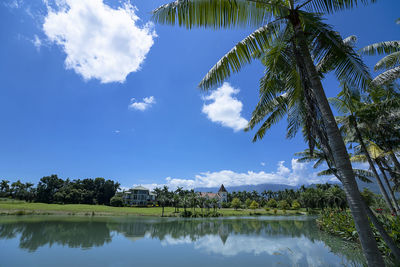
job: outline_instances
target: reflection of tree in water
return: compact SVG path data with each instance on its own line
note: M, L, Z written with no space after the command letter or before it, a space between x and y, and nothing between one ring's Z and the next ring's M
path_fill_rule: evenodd
M111 241L110 231L109 230L104 222L88 221L71 222L69 221L38 221L36 222L17 222L6 224L0 224L0 239L8 239L17 237L19 234L19 247L32 252L37 250L39 247L47 245L51 246L55 244L66 246L73 248L89 248L95 246L101 246Z
M313 242L322 241L334 253L345 258L350 262L362 262L363 257L360 250L349 245L344 247L345 243L318 230L313 220L304 220L288 219L284 220L240 219L155 219L133 218L98 218L94 217L71 220L67 219L49 220L49 218L22 221L18 220L10 223L0 223L0 239L19 238L21 248L33 251L42 246L57 244L74 248L89 248L95 246L101 246L112 241L112 231L119 233L132 240L136 240L147 236L161 240L167 237L175 239L189 239L194 242L207 235L219 236L224 245L227 241L230 235L259 236L266 238L277 237L305 237Z

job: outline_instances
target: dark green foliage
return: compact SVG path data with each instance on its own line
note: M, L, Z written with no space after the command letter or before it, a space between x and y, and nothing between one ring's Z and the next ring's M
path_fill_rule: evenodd
M231 203L232 208L234 208L236 210L242 206L240 205L242 205L240 200L238 199L240 198L234 198Z
M110 200L115 194L120 184L111 180L106 180L103 178L89 179L91 178L72 180L68 179L64 180L55 175L52 175L41 178L36 188L35 188L33 183L23 183L19 180L8 186L8 181L3 180L0 184L0 197L11 197L15 199L46 203L71 204L93 204L110 205Z
M362 192L360 192L362 197L364 201L367 205L368 206L370 206L374 204L374 193L369 190L368 188L364 188Z
M359 242L358 235L354 223L353 219L351 215L348 211L330 210L324 210L317 221L320 229L331 234L338 236L346 240L351 241ZM400 243L400 218L396 216L386 215L380 214L376 214L379 221L383 226L391 238L398 244ZM372 228L380 250L388 259L392 260L391 258L390 249L388 248L378 232L371 222Z
M277 203L275 199L270 199L267 203L268 207L275 208L277 207Z
M282 200L278 202L278 208L282 209L283 210L289 209L290 207L290 206L287 202L286 200Z
M297 210L301 208L301 207L300 203L296 200L295 199L292 203L292 208L295 210Z
M257 209L259 206L259 204L254 200L253 200L250 205L249 208L253 210Z
M123 202L122 197L118 196L113 196L110 200L110 205L116 207L121 207L123 206Z

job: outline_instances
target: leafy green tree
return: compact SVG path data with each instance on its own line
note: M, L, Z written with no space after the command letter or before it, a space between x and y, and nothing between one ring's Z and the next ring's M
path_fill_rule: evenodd
M123 205L123 200L121 196L113 196L110 200L110 205L116 207L122 207Z
M255 200L253 200L250 205L249 208L253 210L258 209L259 205Z
M272 198L268 200L267 205L268 207L272 208L276 208L277 206L278 205L276 200Z
M234 198L231 203L232 208L234 208L236 210L240 208L242 204L240 200L238 199L240 198Z
M37 198L38 202L49 203L53 203L54 201L54 194L64 185L64 181L61 179L56 175L52 175L50 176L46 176L40 179L40 180L37 187Z
M0 196L3 197L8 197L10 194L10 184L9 186L10 181L6 180L2 180L0 183Z
M246 209L247 208L249 208L252 202L253 201L249 198L247 198L245 202Z
M278 208L284 210L286 210L290 208L290 206L287 202L286 200L282 200L278 202Z
M292 209L297 210L301 208L301 207L300 203L296 200L295 199L292 203Z

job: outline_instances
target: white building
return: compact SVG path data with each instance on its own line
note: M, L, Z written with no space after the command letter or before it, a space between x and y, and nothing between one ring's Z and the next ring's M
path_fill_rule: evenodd
M154 203L155 199L155 194L151 193L150 190L144 187L140 186L137 186L133 188L123 192L123 196L122 196L124 204L128 205L143 206L149 205Z

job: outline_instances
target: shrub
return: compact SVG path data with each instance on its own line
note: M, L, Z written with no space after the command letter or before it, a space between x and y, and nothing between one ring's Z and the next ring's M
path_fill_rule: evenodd
M277 209L274 209L274 213L276 216L277 212Z
M113 196L110 200L110 205L116 207L121 207L123 206L123 202L122 197L118 196Z
M253 210L257 209L259 206L259 204L254 200L253 200L250 205L249 208Z
M271 199L267 202L267 206L271 208L276 208L277 207L277 203L275 199L271 198L273 199Z
M320 217L317 219L317 223L320 229L333 235L338 236L345 240L354 241L358 242L358 234L355 227L354 221L349 211L326 210L322 211ZM400 244L400 218L388 215L377 214L377 218L391 237L392 237L395 243ZM378 247L380 250L386 257L389 261L391 260L390 249L389 249L372 223L371 222L371 227L373 231L375 238L377 239Z
M241 202L238 198L234 198L231 203L231 205L236 211L239 207L240 209L241 203Z
M250 206L252 202L252 200L248 198L247 200L246 198L245 204L246 208L250 208Z
M192 212L189 210L185 210L187 211L182 211L180 214L181 217L186 217L187 218L192 217Z
M301 207L300 203L296 200L295 199L292 203L292 208L295 210L297 210L301 208Z
M223 207L221 208L230 208L231 207L231 203L227 202L223 202L221 206Z
M278 207L281 209L285 210L290 208L290 207L286 200L282 200L278 202Z
M267 211L267 213L270 209L270 208L266 206L265 208L264 206L265 211Z

